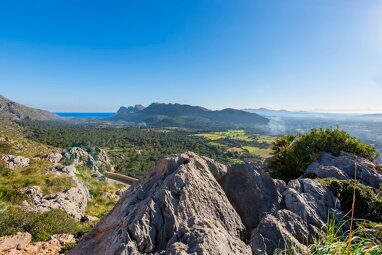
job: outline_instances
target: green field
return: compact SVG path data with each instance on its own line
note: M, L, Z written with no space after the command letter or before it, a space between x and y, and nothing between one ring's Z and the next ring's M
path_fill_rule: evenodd
M257 134L250 134L243 130L230 130L222 132L215 132L207 133L193 134L193 136L203 137L209 141L209 144L222 149L227 153L233 153L240 156L241 154L246 160L248 157L252 157L255 159L265 159L271 157L271 146L277 137Z

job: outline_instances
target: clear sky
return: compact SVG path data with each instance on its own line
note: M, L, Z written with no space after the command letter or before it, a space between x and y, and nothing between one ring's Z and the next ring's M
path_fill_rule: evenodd
M229 107L237 108L264 107L277 109L306 110L318 109L337 110L359 110L382 111L382 1L358 0L263 0L190 0L80 1L65 0L29 1L1 0L0 5L0 94L24 104L53 111L116 111L119 106L139 103L146 105L152 102L177 102L203 106L214 109Z

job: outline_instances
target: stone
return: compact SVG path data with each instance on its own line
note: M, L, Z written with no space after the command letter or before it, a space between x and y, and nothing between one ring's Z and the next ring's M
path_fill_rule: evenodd
M274 212L281 208L280 204L283 198L282 194L286 187L284 182L277 183L271 178L269 174L264 172L255 164L237 164L228 168L227 174L222 177L220 182L227 196L234 207L239 214L247 230L247 237L249 237L251 230L256 227L265 214Z
M20 232L16 234L11 236L0 237L0 254L4 254L7 251L16 249L17 250L21 250L25 248L31 241L32 236L28 233L20 233Z
M71 188L64 192L60 192L48 195L43 194L39 186L33 186L25 189L25 193L31 198L29 202L27 201L23 201L23 206L26 211L32 211L45 212L54 209L61 209L68 213L69 216L79 221L84 217L87 204L87 194L80 188Z
M29 166L30 162L30 160L31 159L20 156L8 155L3 155L1 158L6 164L8 168L13 169L14 169L18 167L24 167Z
M272 214L268 214L261 220L259 224L252 232L250 243L254 255L272 255L276 249L285 247L286 244L297 247L301 250L306 250L306 246L304 244L308 243L307 237L309 236L309 231L302 218L290 211L284 209Z
M378 164L352 154L344 152L340 152L342 153L337 157L334 156L328 153L321 153L318 160L310 165L307 169L307 172L316 174L319 178L335 178L340 180L357 179L363 184L372 187L376 189L380 188L382 181L382 173Z
M54 164L58 164L61 160L63 157L61 153L53 152L48 154L47 154L44 159L49 161Z
M194 252L200 254L251 254L250 247L242 241L245 233L245 228L241 221L240 217L230 203L223 190L210 170L212 161L208 162L193 153L173 155L157 162L144 178L127 190L112 211L102 219L93 230L86 235L83 239L69 254L144 254L148 253L165 254L190 254Z

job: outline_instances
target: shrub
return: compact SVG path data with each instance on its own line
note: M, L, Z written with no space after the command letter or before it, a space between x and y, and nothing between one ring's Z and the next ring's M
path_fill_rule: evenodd
M10 207L0 213L0 231L1 235L12 235L18 232L29 232L32 236L33 241L44 241L54 234L64 233L77 235L78 233L83 232L84 225L81 224L68 216L67 213L61 210L51 210L43 213L35 212L26 212L17 207Z
M356 218L368 220L374 222L382 222L382 198L378 197L374 192L373 188L363 185L355 180L345 180L325 179L320 182L332 191L336 197L338 197L341 203L341 208L344 213L350 212L352 208L353 196L353 190L355 190L355 200L354 217Z
M370 145L364 144L354 137L344 131L337 129L312 129L310 133L301 134L297 136L290 135L279 138L273 144L272 151L273 149L272 156L269 161L269 166L273 171L273 177L288 181L296 178L302 175L305 171L309 164L317 160L320 152L327 152L337 156L343 151L354 154L367 159L372 160L378 156L376 149Z
M76 243L67 243L63 246L65 247L62 247L59 253L61 254L65 254L67 253L76 246Z

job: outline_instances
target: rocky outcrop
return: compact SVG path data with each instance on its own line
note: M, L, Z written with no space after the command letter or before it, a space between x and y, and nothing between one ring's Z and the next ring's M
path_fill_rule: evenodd
M283 248L287 241L303 251L325 227L328 215L335 215L339 213L340 205L330 190L322 186L317 180L301 179L292 181L287 185L282 181L274 180L256 164L235 165L230 167L225 166L205 157L200 157L192 153L175 155L157 162L145 177L126 191L117 205L79 244L70 254L245 254L272 255L276 248Z
M61 234L53 235L48 241L42 242L31 243L31 235L28 233L17 233L16 235L1 237L0 240L0 254L5 255L59 255L61 250L66 244L71 243L75 243L76 241L73 235Z
M52 153L47 154L44 159L49 161L54 164L55 164L59 163L62 159L63 157L61 153L56 152L52 152Z
M308 168L306 172L314 174L321 178L328 178L330 177L341 180L348 180L356 178L363 184L375 188L379 188L382 182L382 177L381 166L376 163L370 161L365 159L349 153L341 152L340 156L336 157L328 153L321 153L319 159L315 162L311 164Z
M150 170L146 177L126 191L122 198L112 211L98 223L96 227L68 254L134 254L157 253L163 252L169 254L252 254L250 247L241 240L244 236L245 228L239 216L230 203L223 190L212 174L209 167L211 163L192 153L175 155L160 161ZM216 169L225 168L215 162Z
M29 166L30 162L30 160L31 159L20 156L8 155L3 155L1 158L6 164L8 168L13 169L14 169L18 167L24 167Z
M23 201L23 205L26 211L34 211L43 212L48 211L54 209L61 209L67 212L69 216L79 221L84 217L88 199L87 194L83 189L78 187L70 189L64 192L60 192L52 194L46 195L42 192L39 186L34 186L26 188L25 193L31 198L30 201Z
M99 171L103 165L107 170L112 172L114 171L114 167L111 162L105 150L101 148L95 147L97 148L92 148L91 153L90 153L83 149L79 147L72 147L62 153L63 157L69 160L75 166L81 165L82 166L86 166L90 168L95 171Z
M258 225L262 217L281 208L282 194L286 187L285 183L281 181L275 181L266 173L262 172L260 167L255 164L237 164L230 167L225 175L219 180L227 196L241 217L244 224L248 230L247 237L249 237L251 230Z

